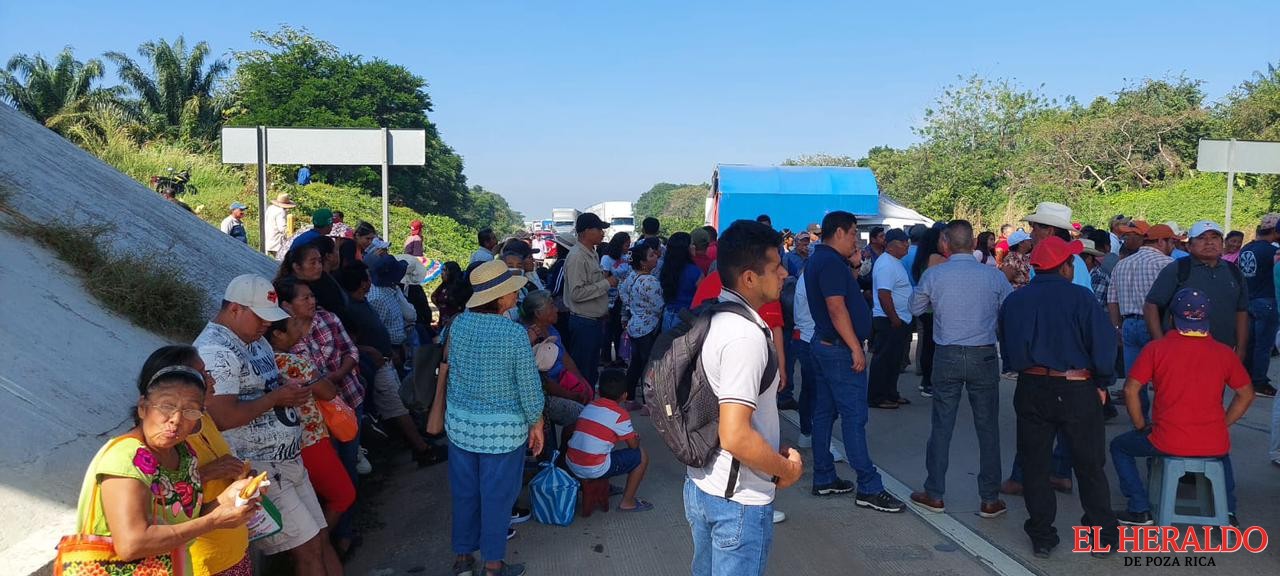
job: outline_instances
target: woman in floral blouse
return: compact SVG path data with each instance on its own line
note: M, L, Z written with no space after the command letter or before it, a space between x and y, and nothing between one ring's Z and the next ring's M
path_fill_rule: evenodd
M1010 251L1004 258L1001 268L1012 285L1014 289L1018 289L1026 285L1030 279L1030 271L1029 256L1032 246L1029 234L1020 229L1015 231L1009 236L1008 243L1010 247Z
M203 416L206 385L202 373L185 365L172 365L141 375L138 384L139 398L133 412L135 427L108 442L95 456L85 476L78 504L78 523L82 534L110 538L116 556L122 561L141 561L142 567L160 574L189 574L188 542L211 531L244 525L256 511L257 504L235 507L236 494L249 482L246 478L235 482L209 502L202 492L197 460L186 442Z
M297 343L312 330L316 307L315 300L307 284L285 278L275 284L281 307L291 314L290 318L274 322L264 335L275 351L276 364L286 384L294 383L309 387L313 393L312 398L297 408L302 426L302 459L322 507L328 527L335 526L343 514L354 504L356 495L354 486L332 442L322 416L316 404L316 400L331 400L338 396L338 385L331 376L323 375L308 355L297 352ZM341 565L328 537L329 528L323 528L320 533L326 563L336 568Z
M642 400L636 393L640 378L648 361L652 347L660 332L664 303L662 288L658 279L653 273L657 265L659 251L654 243L639 242L631 250L632 273L620 286L620 296L625 306L624 319L627 332L632 342L632 353L627 372L629 408L635 408Z

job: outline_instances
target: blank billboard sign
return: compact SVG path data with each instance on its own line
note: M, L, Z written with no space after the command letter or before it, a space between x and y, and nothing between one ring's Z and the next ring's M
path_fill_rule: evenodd
M267 128L267 163L279 165L303 164L328 165L380 165L383 161L382 129L304 128ZM388 129L390 142L388 152L390 165L425 165L425 131L420 129ZM222 128L222 162L233 164L257 164L257 129L252 127L232 128Z
M1197 169L1206 172L1230 172L1264 174L1280 174L1280 142L1231 141L1217 140L1199 140Z

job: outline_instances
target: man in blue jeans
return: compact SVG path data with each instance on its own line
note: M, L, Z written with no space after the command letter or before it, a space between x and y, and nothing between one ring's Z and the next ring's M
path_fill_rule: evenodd
M933 512L943 513L946 475L949 463L949 450L962 390L967 389L979 443L978 490L981 502L979 516L993 519L1005 513L1007 505L998 498L1001 469L999 428L999 358L995 349L997 317L1004 300L1013 290L1001 271L976 261L969 248L974 242L973 226L965 220L954 220L948 224L943 237L952 254L947 261L928 270L923 274L910 301L911 313L919 314L933 307L935 351L933 381L932 428L927 447L925 489L911 494L913 503Z
M1191 457L1219 457L1223 460L1230 524L1236 525L1233 469L1229 458L1230 444L1228 428L1243 416L1255 397L1249 375L1232 349L1209 336L1209 302L1203 291L1183 288L1175 296L1170 310L1175 328L1146 347L1135 363L1125 383L1126 406L1135 430L1122 434L1111 441L1110 450L1122 492L1128 499L1127 509L1116 513L1119 522L1132 525L1153 525L1148 493L1135 462L1136 457L1174 456ZM1149 380L1155 392L1150 423L1139 408L1137 396L1141 387ZM1234 398L1224 413L1222 399L1226 387L1234 389Z
M1150 342L1151 336L1143 316L1143 309L1146 297L1161 271L1174 260L1169 256L1174 246L1174 234L1167 225L1149 226L1145 221L1136 220L1120 230L1127 236L1140 233L1143 237L1142 246L1134 253L1120 260L1112 271L1111 280L1107 293L1107 306L1110 322L1117 330L1123 345L1123 355L1125 374L1129 372L1142 349ZM1143 412L1149 412L1149 395L1141 388L1139 396Z
M780 452L780 423L777 407L778 367L767 325L755 310L778 299L786 273L779 254L780 235L765 224L737 220L719 239L717 265L724 285L719 301L741 304L747 317L727 311L712 317L699 357L703 372L718 401L718 432L720 448L703 468L688 467L683 493L686 519L690 527L693 547L692 576L727 576L764 575L773 533L773 503L776 490L791 486L804 474L800 453L793 448Z
M849 212L835 211L827 214L822 221L822 243L813 250L805 268L806 294L815 329L811 345L811 354L817 374L817 385L814 399L813 432L814 475L812 493L816 495L844 494L854 490L854 484L837 476L830 448L834 418L837 411L841 417L844 443L849 463L857 474L855 505L889 513L901 512L904 504L885 490L880 476L869 455L865 428L868 417L868 386L867 363L862 341L871 331L871 312L857 283L854 272L860 256L857 246L856 218Z
M1271 352L1280 320L1277 314L1277 305L1273 272L1277 249L1274 243L1277 239L1276 223L1280 223L1280 213L1270 213L1263 216L1257 229L1255 239L1244 246L1239 253L1237 264L1245 279L1249 300L1248 307L1249 323L1251 331L1244 363L1249 372L1255 392L1260 396L1274 397L1276 389L1271 385L1268 373Z
M604 229L610 226L593 213L588 212L580 215L575 225L578 240L570 250L563 269L564 280L564 302L570 313L567 348L569 354L585 379L594 386L597 380L600 361L600 351L605 338L605 323L609 307L608 290L618 287L618 279L601 269L599 256L595 248L603 241Z

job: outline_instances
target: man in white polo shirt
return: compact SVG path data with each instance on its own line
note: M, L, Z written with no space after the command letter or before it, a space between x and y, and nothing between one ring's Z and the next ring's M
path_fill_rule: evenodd
M751 319L731 313L719 313L713 318L700 356L707 380L719 399L719 452L705 468L688 468L684 491L686 518L690 525L694 550L691 574L697 576L764 574L773 531L773 503L775 490L793 485L802 475L803 467L799 452L792 448L780 454L780 433L776 397L778 383L776 358L772 362L775 372L770 384L762 391L762 382L770 364L772 344L766 324L754 310L779 298L786 273L779 254L780 234L764 224L738 220L719 238L717 264L724 286L719 301L739 303L747 309ZM722 538L723 534L734 534L736 538Z

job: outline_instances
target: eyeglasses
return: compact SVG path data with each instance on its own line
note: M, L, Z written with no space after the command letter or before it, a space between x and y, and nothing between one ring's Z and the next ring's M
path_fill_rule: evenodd
M183 409L176 405L168 403L149 403L148 406L155 409L163 415L166 419L170 418L176 413L181 412L182 418L193 422L201 420L204 414L204 410L190 409Z

